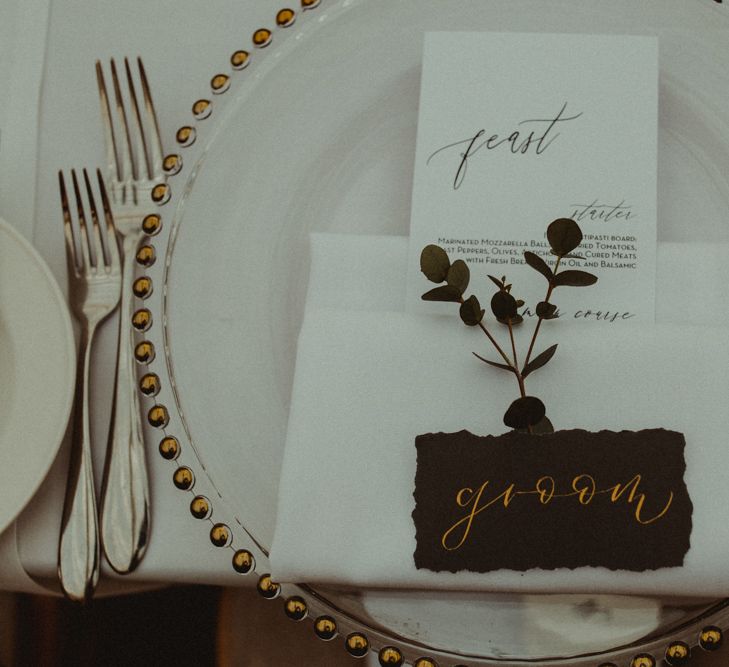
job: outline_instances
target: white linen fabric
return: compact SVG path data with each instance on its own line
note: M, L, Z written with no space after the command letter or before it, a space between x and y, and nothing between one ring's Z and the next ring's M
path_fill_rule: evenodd
M478 329L464 327L457 318L418 316L402 313L407 238L319 235L312 237L312 263L307 310L300 337L274 544L270 556L275 580L385 587L532 592L564 592L714 595L729 593L729 575L725 555L729 547L729 525L724 516L725 471L729 463L723 414L729 389L726 317L719 306L727 297L721 292L729 277L721 259L727 248L700 244L658 244L658 321L655 326L554 321L541 328L537 351L559 341L556 359L528 379L529 392L543 398L556 428L616 429L669 428L685 433L687 470L685 478L694 506L691 545L683 567L641 573L608 571L602 568L548 571L473 573L435 573L414 568L415 530L411 518L416 455L413 438L421 433L467 429L477 434L504 433L502 415L516 389L512 377L475 361L470 351L489 352L489 343Z

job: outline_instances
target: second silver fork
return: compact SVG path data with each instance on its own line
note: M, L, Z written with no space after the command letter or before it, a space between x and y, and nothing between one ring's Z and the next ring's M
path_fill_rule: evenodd
M72 217L73 207L70 202L63 174L59 172L59 184L62 208L68 273L69 303L81 329L77 367L77 382L71 433L71 453L58 552L58 573L62 588L67 597L76 601L88 601L92 596L99 577L99 546L92 460L89 402L90 393L89 374L91 346L97 326L110 315L119 303L121 283L120 261L114 224L101 176L97 171L98 189L102 207L98 208L88 173L83 170L88 206L84 203L76 172L71 172L77 223L75 232ZM103 242L100 217L102 213L107 233L107 243Z
M123 277L113 410L104 473L101 503L101 541L107 561L116 572L123 574L133 571L142 559L148 545L150 529L150 512L149 489L139 400L137 391L132 329L133 301L132 286L136 251L143 233L142 223L146 217L154 213L150 194L155 184L163 180L162 163L162 150L158 126L147 78L141 59L137 60L144 114L140 110L132 68L125 58L124 67L129 103L125 104L115 61L111 61L111 77L114 94L115 122L101 64L96 62L96 72L105 136L109 174L107 185L110 192L114 217L123 248Z

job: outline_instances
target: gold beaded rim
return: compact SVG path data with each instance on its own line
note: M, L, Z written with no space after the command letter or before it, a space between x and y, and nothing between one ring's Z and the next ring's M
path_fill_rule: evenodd
M159 376L155 373L147 373L141 377L139 381L139 390L146 396L156 396L160 390L160 381Z
M151 279L147 276L141 276L134 281L132 289L135 296L140 299L145 299L152 295L153 291L153 284Z
M294 10L287 8L279 10L276 16L276 24L280 27L284 28L289 27L294 24L296 18L296 14Z
M243 69L249 65L250 61L250 55L248 51L242 50L238 50L232 54L230 59L231 65L234 70L238 71Z
M153 236L159 233L162 225L161 218L159 214L149 214L142 220L142 228L145 234L149 236Z
M285 600L284 610L287 617L292 620L298 622L303 620L308 614L308 608L304 599L299 596L292 596Z
M672 642L666 650L665 657L666 663L671 667L681 667L687 664L691 656L691 650L688 644L684 642Z
M386 646L379 651L378 658L380 664L384 667L391 665L395 667L401 667L404 661L402 653L396 648L392 646Z
M198 483L191 468L178 462L182 449L178 439L165 432L158 446L161 458L174 463L173 482L178 489L189 492L194 496L190 504L191 515L196 519L210 521L210 540L215 546L232 549L231 568L237 574L247 574L256 570L256 559L252 551L233 545L236 536L228 524L212 522L212 504L207 496L195 495L193 488ZM305 611L305 617L315 618L313 624L315 636L324 641L329 641L339 635L340 629L335 618L326 614L312 617L310 611L331 609L328 602L304 586L282 585L272 581L269 574L262 574L257 583L257 591L264 599L276 599L285 591L296 591L304 595L286 595L284 605L285 615L295 621L303 620L295 617ZM350 631L344 641L346 651L356 657L362 657L372 650L377 652L381 664L403 664L406 659L416 667L439 667L435 657L418 657L418 651L406 656L397 646L385 645L378 649L370 644L370 638L380 641L387 636L372 628L365 633L351 626L361 622L338 610L346 622L342 632ZM694 642L706 651L718 650L723 641L722 631L716 626L709 626L702 629ZM669 665L684 665L684 652L689 645L678 639L660 649ZM184 125L177 130L175 137L180 148L189 148L195 144L198 132L194 125ZM137 250L136 259L138 266L146 268L155 266L156 250L152 244L146 243ZM201 98L192 105L193 120L199 122L209 118L214 107L211 100ZM231 54L230 63L233 72L244 70L251 64L252 56L248 50L240 49ZM267 28L260 28L253 33L251 40L254 49L264 49L273 42L273 32ZM140 363L152 363L155 357L154 346L151 341L142 341L135 349L135 356ZM212 95L221 95L229 90L232 82L229 75L220 73L211 78ZM164 158L163 168L168 176L175 176L183 170L182 155L173 154ZM148 412L148 417L155 414L159 426L155 426L150 418L150 426L166 430L170 421L169 414L164 406L155 404ZM151 200L161 206L170 201L173 192L165 182L154 187ZM276 14L275 22L279 29L289 28L296 20L296 11L285 7ZM651 653L639 653L631 658L630 667L655 667L656 660ZM155 381L146 380L145 385L148 391L154 386L154 393L145 393L140 380L140 391L147 397L156 398L160 388L160 381L158 376ZM306 12L321 5L321 0L300 0L301 10ZM151 279L142 275L150 281L146 289L141 289L137 298L146 299L153 295ZM261 555L261 562L264 567L268 554L256 544L252 549ZM150 237L161 232L161 216L158 227L151 225ZM477 658L477 664L495 664L491 658ZM717 612L726 609L728 600L717 606ZM250 539L240 521L236 519L239 529ZM313 610L307 600L307 594L312 594ZM613 663L605 662L603 667L613 667ZM658 647L660 639L653 643Z
M181 171L183 165L182 162L182 157L178 154L168 154L163 160L163 169L166 175L169 176L175 175Z
M260 49L269 46L272 40L272 31L268 29L264 28L260 28L254 32L252 37L252 41L255 47Z
M156 262L156 255L154 247L145 243L144 245L140 246L136 254L136 260L137 264L145 268L151 267Z
M221 94L225 92L229 89L230 85L230 77L225 74L216 74L211 80L211 89L214 94ZM208 109L212 110L212 108L208 103Z
M132 325L135 330L143 333L149 330L152 325L152 312L147 308L140 308L133 313L132 320Z
M324 615L317 618L314 623L314 632L318 638L324 641L332 641L338 634L337 624L334 618L328 615Z
M427 657L423 657L416 660L413 667L438 667L438 663L432 659Z
M150 364L154 359L156 355L154 346L150 341L144 340L139 343L135 346L134 355L137 362L141 364Z
M279 596L281 589L280 585L272 580L270 574L262 574L257 584L257 589L260 595L266 599L274 599Z
M194 144L196 137L196 132L194 127L190 126L184 126L179 128L176 134L176 139L178 143L181 147L188 147Z
M650 654L646 653L642 653L637 655L631 660L630 667L656 667L656 661L654 657Z
M239 574L245 575L251 573L255 568L255 557L251 552L245 549L239 549L233 554L232 563L233 569Z
M210 517L212 513L212 508L208 499L204 496L198 495L190 502L190 511L193 517L200 520L206 519Z
M369 642L366 636L359 632L353 632L346 637L345 642L345 647L348 653L354 657L360 658L365 656L369 651Z

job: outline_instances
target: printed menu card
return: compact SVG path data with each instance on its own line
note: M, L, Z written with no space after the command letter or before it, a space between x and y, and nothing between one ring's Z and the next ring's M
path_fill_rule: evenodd
M436 32L425 35L408 264L408 311L457 314L452 305L421 301L421 294L431 287L420 271L419 256L425 245L436 244L447 250L451 260L462 259L470 266L472 293L486 296L494 290L488 274L514 284L515 296L525 301L524 316L534 315L528 308L543 299L542 287L524 261L523 252L529 250L555 266L544 232L548 223L556 218L573 218L585 234L577 256L563 258L561 268L583 269L600 277L590 290L566 289L559 294L558 316L568 319L614 323L625 320L653 322L655 289L658 60L657 41L654 37L562 34Z

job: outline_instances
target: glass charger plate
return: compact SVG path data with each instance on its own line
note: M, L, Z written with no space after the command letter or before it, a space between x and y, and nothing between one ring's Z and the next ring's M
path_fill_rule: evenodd
M220 548L210 565L256 576L262 597L285 599L285 611L292 619L313 618L315 631L323 640L338 636L352 656L377 651L383 664L477 665L548 661L563 665L633 664L648 667L668 653L677 664L690 646L717 647L728 617L723 601L585 596L517 596L386 591L337 591L276 584L268 577L267 548L271 543L296 344L303 309L308 269L308 234L312 231L376 234L407 234L419 89L419 64L424 30L487 30L653 34L660 36L659 239L666 241L729 241L725 212L729 206L729 118L724 100L729 87L728 8L711 1L462 0L459 4L432 0L304 0L301 10L281 10L274 30L256 30L249 48L231 55L231 70L212 77L210 98L195 101L191 122L177 131L179 150L166 160L170 183L155 190L161 216L148 219L149 238L139 254L138 360L147 365L141 385L147 397L148 437L170 461L174 485L185 491L193 517L209 523L209 539Z

